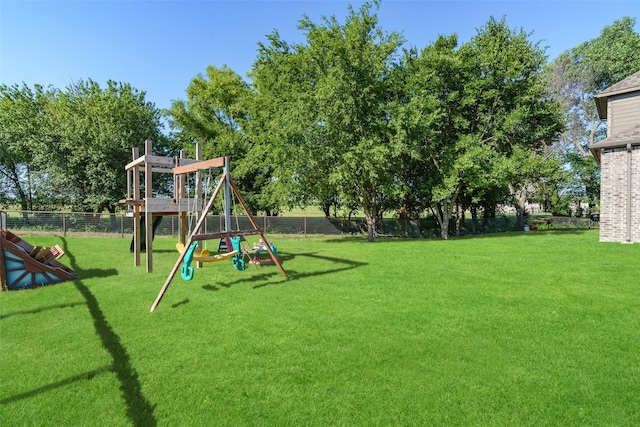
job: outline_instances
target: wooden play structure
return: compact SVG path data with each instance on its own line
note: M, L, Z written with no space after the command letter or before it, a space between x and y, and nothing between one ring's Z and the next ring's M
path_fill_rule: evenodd
M177 158L154 156L152 150L152 142L148 140L145 143L145 154L139 157L137 150L133 150L134 160L126 166L127 176L127 199L119 201L129 206L133 217L134 234L133 241L135 266L140 265L141 241L142 233L141 218L144 218L144 238L146 246L147 271L152 272L153 216L178 215L180 240L177 245L179 256L150 310L155 310L177 272L182 264L182 277L188 281L194 273L190 263L194 261L198 263L231 260L234 267L239 270L244 269L244 257L250 255L250 251L239 246L242 237L250 235L259 235L262 242L267 242L263 230L259 227L230 174L229 160L226 156L202 161L201 146L196 145L196 159L185 159L183 153ZM174 198L161 198L153 197L152 184L152 173L173 173ZM223 193L224 231L207 233L203 226L208 215L221 191ZM243 230L231 230L231 200L232 196L236 198L242 207L250 223L252 228ZM203 171L223 171L217 179L217 185L206 205L203 208ZM227 241L228 253L211 255L206 249L202 249L201 243L208 240ZM287 275L269 244L263 248L268 252L271 262L276 265L283 276ZM192 198L186 188L189 174L195 174L195 190ZM186 218L187 214L194 214L197 221L187 238L187 229ZM143 174L145 194L142 198L140 174Z
M159 219L164 216L177 216L179 220L178 230L180 242L185 244L187 231L186 218L189 213L198 216L202 211L202 180L201 169L196 170L195 189L191 198L187 191L186 178L184 174L174 173L174 169L198 163L205 169L211 163L201 161L202 155L201 146L196 144L196 159L186 159L182 150L178 158L153 155L153 142L146 139L145 144L144 155L140 156L138 148L132 148L133 161L125 166L127 176L127 198L119 201L130 208L126 215L133 217L133 238L132 251L134 255L134 265L139 267L141 259L141 251L145 249L147 273L153 271L153 243L154 227L159 224ZM173 197L155 197L153 193L153 173L160 174L173 174Z
M3 291L33 288L78 279L77 274L57 260L63 256L64 252L58 245L48 248L31 245L6 229L6 212L0 212L0 278Z

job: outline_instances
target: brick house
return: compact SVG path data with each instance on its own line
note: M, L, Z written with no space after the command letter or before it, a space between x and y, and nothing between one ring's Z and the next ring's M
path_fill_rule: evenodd
M599 117L608 122L607 138L591 145L590 150L601 167L600 230L600 242L622 242L627 243L640 242L640 71L609 87L595 96L596 105Z

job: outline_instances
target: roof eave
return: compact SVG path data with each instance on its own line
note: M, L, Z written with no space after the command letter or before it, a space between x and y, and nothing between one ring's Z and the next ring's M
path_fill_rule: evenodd
M634 146L640 146L640 138L637 138L622 140L607 142L608 138L593 144L589 145L589 149L594 158L599 165L601 162L601 150L609 148L616 148L625 147L629 145Z
M601 120L607 120L607 111L608 95L595 95L594 98L596 104L598 115Z

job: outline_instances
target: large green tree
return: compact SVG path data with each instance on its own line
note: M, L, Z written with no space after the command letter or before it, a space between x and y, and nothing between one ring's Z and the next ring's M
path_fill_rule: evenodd
M538 149L547 141L553 139L561 128L558 105L548 98L542 73L545 57L538 45L531 42L526 32L509 29L504 19L500 21L491 18L469 42L456 49L456 38L440 38L434 45L423 50L418 61L421 78L414 86L413 95L433 104L434 95L436 111L441 111L441 120L429 120L427 114L434 111L413 100L406 104L412 114L404 113L408 118L415 117L408 127L420 142L426 173L432 174L429 180L430 206L441 227L441 239L447 239L449 235L449 222L461 197L465 194L472 203L480 203L485 194L495 194L495 189L508 187L515 175L506 172L518 169L520 162L531 158L520 153Z
M459 92L463 81L461 64L456 50L458 38L454 35L448 37L440 36L436 41L419 52L415 49L406 50L400 66L394 68L392 76L393 104L391 118L398 147L402 149L396 178L399 185L398 216L416 219L433 206L434 189L441 182L444 171L442 161L453 162L447 156L453 153L440 151L438 141L451 137L456 128L456 123L459 118L460 101Z
M635 19L624 17L603 29L597 38L584 42L577 46L564 52L549 65L549 86L557 100L562 103L565 114L566 129L558 140L555 148L566 160L574 172L574 181L581 184L581 192L589 203L593 205L599 198L599 170L587 147L592 144L606 137L606 125L598 116L594 100L594 95L619 81L640 70L640 35L634 29Z
M131 147L142 148L145 138L160 142L156 145L159 150L165 144L161 135L160 111L145 99L145 94L125 83L108 82L106 88L101 88L98 83L89 80L77 82L58 92L46 111L47 127L47 137L36 146L34 161L46 175L52 191L64 197L70 207L87 212L115 211L119 201L126 193L126 176L123 166L131 161Z
M191 150L195 141L203 144L203 154L205 158L229 156L231 160L233 178L240 188L252 212L264 211L268 216L277 213L279 206L277 199L272 196L270 186L272 169L263 155L264 144L263 139L267 137L259 124L261 114L256 114L254 90L236 73L225 65L221 68L208 65L205 74L199 74L192 79L186 91L187 99L174 101L171 107L166 113L176 142Z
M306 42L290 46L275 33L271 35L269 44L260 46L259 55L252 72L258 95L267 97L279 118L275 121L284 133L272 126L271 130L282 135L279 142L285 146L274 150L274 154L288 156L287 164L279 163L278 177L283 183L303 179L303 184L316 183L305 188L305 193L319 200L335 190L344 205L357 204L366 217L369 241L374 241L379 218L386 208L385 199L394 192L399 153L391 139L389 88L388 80L403 38L396 32L386 33L379 27L374 5L367 3L357 10L350 7L345 23L341 23L334 17L324 18L321 24L316 24L306 17L300 21L299 29L305 33Z
M22 210L32 210L42 205L42 199L37 198L38 188L37 165L33 164L34 148L43 138L44 132L44 114L52 95L52 91L36 84L32 89L25 84L17 85L0 85L0 184L0 198L7 203L19 203Z
M203 153L206 158L210 158L231 155L242 158L249 148L243 132L248 118L250 100L252 93L250 88L237 73L225 66L221 68L208 66L204 75L201 73L192 79L186 90L187 100L175 100L166 113L175 139L189 148L195 141L203 144Z

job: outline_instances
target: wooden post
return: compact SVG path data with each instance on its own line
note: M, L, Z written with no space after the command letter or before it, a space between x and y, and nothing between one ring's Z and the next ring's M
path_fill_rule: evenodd
M198 169L195 176L194 207L194 214L197 222L199 221L201 216L205 216L205 214L202 210L203 206L202 198L203 194L202 185L202 173L200 169ZM196 161L202 161L203 159L202 146L199 142L196 145ZM198 249L202 252L203 245L200 240L198 243ZM200 268L204 267L202 262L196 262L196 267Z
M134 250L134 266L140 266L141 250L141 246L140 239L141 235L140 230L140 206L136 203L133 208L134 215L133 216L133 228ZM141 196L140 191L140 175L139 166L135 165L132 173L133 181L133 198L136 200L140 200ZM139 157L139 149L135 146L132 150L133 161Z
M174 174L174 177L177 195L176 196L176 201L178 205L178 210L179 214L178 216L179 242L185 245L186 241L186 213L182 210L181 205L182 207L181 201L185 196L186 184L184 175L180 174ZM185 150L180 150L178 159L176 159L176 167L179 166L179 159L185 159Z
M230 165L229 158L225 156L224 161L224 168L225 172L224 187L224 209L225 227L224 231L231 231L231 196L232 198L230 187Z
M145 241L146 263L146 268L148 273L151 273L153 269L153 261L152 257L153 245L153 219L149 204L151 198L153 197L152 192L152 165L150 161L145 161L144 171L145 175ZM152 140L145 140L145 156L152 156Z

